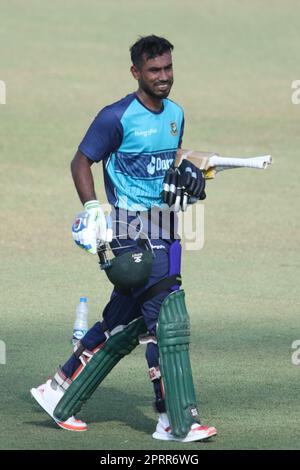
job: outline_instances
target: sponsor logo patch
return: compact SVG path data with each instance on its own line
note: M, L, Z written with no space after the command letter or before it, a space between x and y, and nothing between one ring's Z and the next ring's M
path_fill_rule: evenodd
M178 130L177 127L176 122L171 122L170 125L171 129L171 133L174 137L175 136L178 134Z
M144 137L148 137L152 135L157 133L158 131L158 130L154 128L151 128L147 130L137 130L136 128L134 132L136 137L140 137L140 136Z
M168 159L164 160L159 157L152 156L151 158L151 162L147 165L147 171L149 175L153 175L157 172L166 171L169 169L173 162L173 159Z

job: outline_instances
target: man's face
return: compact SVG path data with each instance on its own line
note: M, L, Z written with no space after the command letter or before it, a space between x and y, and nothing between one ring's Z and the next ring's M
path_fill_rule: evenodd
M163 53L164 54L148 60L144 57L143 65L139 68L132 66L131 68L132 74L139 84L139 88L152 97L160 99L166 98L169 94L173 83L173 76L172 57L170 52Z

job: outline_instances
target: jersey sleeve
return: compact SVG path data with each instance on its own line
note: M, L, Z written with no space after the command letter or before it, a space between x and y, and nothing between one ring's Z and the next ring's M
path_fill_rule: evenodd
M98 162L109 156L111 152L115 151L120 147L123 137L123 128L119 118L115 112L108 106L99 112L90 126L79 146L78 149L92 161Z

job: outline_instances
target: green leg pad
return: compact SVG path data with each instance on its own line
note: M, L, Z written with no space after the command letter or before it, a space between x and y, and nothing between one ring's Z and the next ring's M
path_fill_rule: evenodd
M185 295L183 290L179 290L169 295L162 304L159 316L157 330L157 336L160 358L160 367L164 385L166 407L173 435L180 438L186 436L189 431L192 424L199 421L198 415L189 354L190 332L190 325L188 313L185 304Z
M75 380L71 384L57 405L54 411L55 418L61 421L65 421L71 416L79 412L84 402L88 400L99 385L114 367L123 357L131 352L138 344L138 335L146 333L146 327L143 319L140 318L132 322L121 331L110 336L102 348L96 352Z

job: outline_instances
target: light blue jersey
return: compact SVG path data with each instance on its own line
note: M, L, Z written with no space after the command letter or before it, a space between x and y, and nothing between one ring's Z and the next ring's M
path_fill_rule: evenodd
M105 187L108 200L113 206L132 211L143 211L148 210L155 206L162 207L161 195L165 173L174 162L176 151L181 145L184 126L184 117L182 108L167 98L163 100L163 106L161 112L154 112L145 107L136 94L132 93L121 100L104 108L96 117L79 146L79 150L90 159L97 162L103 160Z

